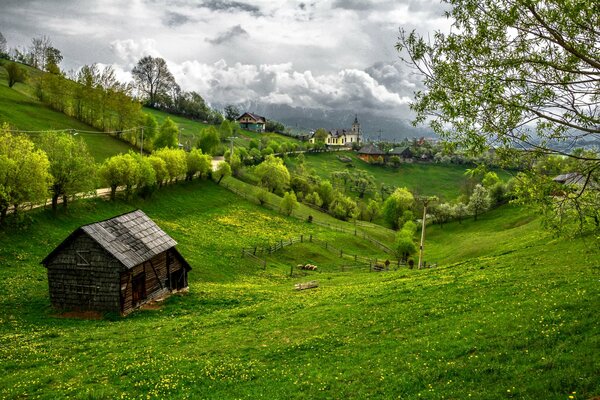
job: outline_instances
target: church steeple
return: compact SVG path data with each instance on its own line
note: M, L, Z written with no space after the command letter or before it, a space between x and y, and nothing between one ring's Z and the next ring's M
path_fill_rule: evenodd
M351 133L354 137L354 140L352 141L359 142L361 141L361 136L360 125L358 121L357 114L355 114L355 118L353 124L352 123Z
M355 119L353 123L354 124L358 124L357 114L355 114Z

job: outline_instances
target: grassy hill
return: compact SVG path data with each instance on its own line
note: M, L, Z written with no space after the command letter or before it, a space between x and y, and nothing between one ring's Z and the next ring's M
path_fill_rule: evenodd
M28 131L38 131L72 129L79 132L78 134L84 139L96 161L101 162L106 158L116 154L127 152L131 146L75 119L53 110L35 99L33 87L17 82L13 88L8 87L5 69L0 66L0 123L7 122L16 129ZM35 73L34 69L24 66L30 75ZM32 138L41 133L29 133Z
M245 201L211 182L193 182L163 189L150 201L107 203L99 200L74 204L69 214L52 215L49 211L34 212L24 228L0 232L0 386L1 398L282 398L451 398L588 399L600 394L600 326L596 311L600 305L600 252L585 241L555 240L543 232L534 216L510 207L501 208L477 220L429 228L426 254L440 266L422 271L403 269L383 273L339 272L335 258L310 245L293 245L274 255L265 271L240 256L239 247L272 243L281 238L310 233L366 253L377 253L349 235L280 215ZM49 305L45 270L38 262L77 226L140 207L179 242L180 251L191 262L190 293L169 298L156 309L138 311L126 318L110 316L102 320L59 319ZM290 278L285 265L317 257L324 267L318 272ZM294 283L317 278L321 287L299 292L292 290Z
M470 167L452 164L416 163L403 164L397 169L369 164L359 159L355 152L336 152L334 153L314 153L305 155L305 161L307 168L313 169L316 175L329 180L333 172L346 170L351 171L362 170L374 176L377 183L397 187L407 187L415 193L423 195L437 195L443 200L452 200L461 194L461 187L465 181L465 170ZM351 167L337 158L341 155L352 158ZM503 171L499 171L499 176L503 179L508 179L509 174ZM293 168L296 164L296 158L290 158L289 162Z

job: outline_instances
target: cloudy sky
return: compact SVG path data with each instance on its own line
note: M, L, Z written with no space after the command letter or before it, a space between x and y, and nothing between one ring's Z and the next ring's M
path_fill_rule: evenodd
M448 28L448 22L443 16L444 8L438 0L318 0L295 1L291 0L248 1L242 0L103 0L99 1L53 0L0 0L0 30L6 38L9 46L28 46L33 36L47 35L64 54L63 69L76 69L85 64L97 63L115 66L121 80L130 79L129 71L143 55L164 57L177 81L184 90L196 90L210 103L232 103L254 101L311 108L364 111L407 117L407 105L419 80L400 60L394 47L400 27L426 32Z

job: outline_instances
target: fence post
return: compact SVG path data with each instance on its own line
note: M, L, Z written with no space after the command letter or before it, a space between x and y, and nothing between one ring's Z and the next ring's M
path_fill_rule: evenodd
M257 247L258 246L254 246L254 250L253 254L256 255Z
M310 236L309 241L312 242L313 237L311 233Z
M343 257L343 251L344 250L340 249L340 258Z
M328 244L329 243L325 242L325 249L328 249Z

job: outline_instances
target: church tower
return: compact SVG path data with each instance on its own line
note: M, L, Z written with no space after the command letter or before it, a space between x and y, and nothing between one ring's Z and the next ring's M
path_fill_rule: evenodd
M351 134L354 138L353 142L360 142L361 140L361 133L360 128L360 124L358 121L357 116L355 113L355 117L351 130Z

